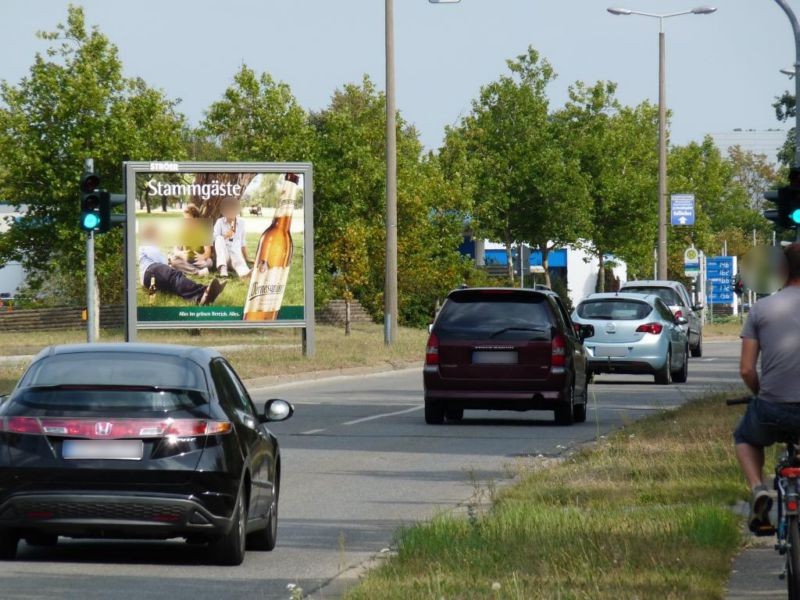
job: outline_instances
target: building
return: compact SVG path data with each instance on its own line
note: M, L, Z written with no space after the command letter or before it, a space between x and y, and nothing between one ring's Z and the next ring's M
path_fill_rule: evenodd
M10 262L0 266L0 297L7 297L6 294L13 297L25 280L25 274L21 264L17 262ZM22 213L16 210L13 206L5 204L0 204L0 236L9 229L9 221L20 217Z

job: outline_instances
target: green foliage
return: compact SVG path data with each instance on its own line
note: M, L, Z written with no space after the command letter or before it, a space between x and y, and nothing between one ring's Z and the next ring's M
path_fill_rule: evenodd
M29 275L29 286L34 290L44 289L60 298L62 304L83 302L85 285L83 236L78 228L78 184L85 158L94 157L95 170L110 191L122 190L120 161L157 158L172 160L183 158L185 123L173 102L160 91L149 88L141 79L125 78L116 47L95 28L87 29L82 8L69 6L66 24L58 25L56 32L38 34L42 39L54 42L44 55L37 54L27 76L15 85L3 81L0 92L0 196L17 206L27 205L27 217L0 237L0 263L19 260ZM122 302L122 237L120 229L97 237L97 275L102 302Z

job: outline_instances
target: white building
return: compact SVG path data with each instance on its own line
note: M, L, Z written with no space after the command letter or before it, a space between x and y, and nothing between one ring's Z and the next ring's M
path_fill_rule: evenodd
M25 280L25 273L20 263L16 262L11 262L0 266L0 294L9 294L13 297ZM0 235L4 234L9 228L9 221L22 215L20 212L15 210L13 206L4 204L0 204Z

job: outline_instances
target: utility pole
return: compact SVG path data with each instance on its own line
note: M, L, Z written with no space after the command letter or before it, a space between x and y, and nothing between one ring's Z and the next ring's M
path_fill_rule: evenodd
M658 234L657 251L658 279L663 280L668 279L667 264L668 260L667 243L667 152L666 129L666 96L665 35L663 28L663 19L659 19L659 83L658 110L659 114L658 125L659 146L658 151Z
M794 79L795 85L795 93L796 105L800 98L800 25L796 16L786 0L775 0L777 4L781 7L786 14L789 20L793 30L795 45ZM795 113L795 129L794 133L795 143L795 155L794 166L800 167L800 112L796 108Z
M386 105L386 238L384 308L384 340L387 345L393 344L397 337L398 313L397 266L397 178L396 135L396 104L394 54L394 0L385 0L385 53Z

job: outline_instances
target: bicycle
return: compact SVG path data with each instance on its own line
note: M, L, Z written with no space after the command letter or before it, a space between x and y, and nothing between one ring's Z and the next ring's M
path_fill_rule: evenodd
M775 548L786 559L784 571L779 577L787 581L789 600L800 600L800 454L800 434L793 439L785 440L786 449L777 462L774 480L774 488L777 493L777 506L778 512L776 526L765 526L754 532L755 536L777 536ZM726 400L727 405L749 404L753 399L752 395L741 398Z

